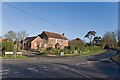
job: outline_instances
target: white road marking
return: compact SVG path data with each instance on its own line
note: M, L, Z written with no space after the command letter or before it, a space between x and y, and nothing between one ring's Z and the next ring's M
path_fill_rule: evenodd
M19 72L14 72L17 74Z
M7 72L8 71L10 70L3 70Z
M82 63L84 65L87 63Z
M34 70L37 72L39 70Z
M45 65L43 68L47 68Z
M76 65L80 65L82 63L76 63Z
M46 69L43 70L50 70L46 68Z
M62 65L63 68L69 68L65 65Z
M65 65L63 65L59 67L61 67L70 69L70 70L82 75L88 79L93 80L93 79L88 76L81 73L77 70L73 68L69 67ZM85 64L87 63L83 63L81 64Z
M61 69L56 66L57 67L53 68L53 71L59 71L57 70Z
M28 70L35 70L35 68L28 68Z
M89 61L87 63L89 64L93 62Z
M93 79L86 75L84 75L85 77L91 80L93 80Z
M2 73L2 75L8 74L10 73L5 72L7 73Z

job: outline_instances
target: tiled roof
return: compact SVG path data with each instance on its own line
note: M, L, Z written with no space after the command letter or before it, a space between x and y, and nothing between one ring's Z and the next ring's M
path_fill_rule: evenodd
M12 41L12 40L5 38L0 38L0 42L5 41Z
M68 40L64 35L56 33L51 32L43 31L47 36L48 37L60 39Z
M29 37L25 38L25 42L26 41L29 43L33 41L36 37L36 36L32 37Z

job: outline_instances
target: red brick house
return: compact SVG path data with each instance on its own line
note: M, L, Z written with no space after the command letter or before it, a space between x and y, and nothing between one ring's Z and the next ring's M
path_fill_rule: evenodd
M3 38L0 38L0 42L2 42Z
M29 37L25 38L25 40L23 42L23 49L27 49L28 50L33 49L31 50L36 49L38 49L40 43L43 43L43 41L39 36L35 36L33 37Z
M50 47L54 48L58 48L62 49L66 46L68 46L68 39L63 35L65 34L60 34L51 32L43 31L42 33L37 36L33 37L28 37L24 40L23 44L24 44L23 48L26 49L32 49L45 48L45 49Z
M12 41L10 40L6 38L7 39L1 38L0 37L0 42L7 41Z

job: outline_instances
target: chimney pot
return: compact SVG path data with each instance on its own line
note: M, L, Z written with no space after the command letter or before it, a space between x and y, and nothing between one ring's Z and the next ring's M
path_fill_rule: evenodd
M64 32L62 35L64 36Z

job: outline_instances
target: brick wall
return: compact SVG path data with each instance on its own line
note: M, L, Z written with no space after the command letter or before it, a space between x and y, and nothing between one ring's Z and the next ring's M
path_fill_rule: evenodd
M50 46L51 44L53 48L55 48L55 44L58 43L61 45L61 49L62 49L66 46L68 46L68 40L59 39L55 38L50 38L48 39L48 43Z
M42 48L43 43L42 39L38 36L38 37L34 39L31 43L31 49L39 49L37 48L41 46Z

